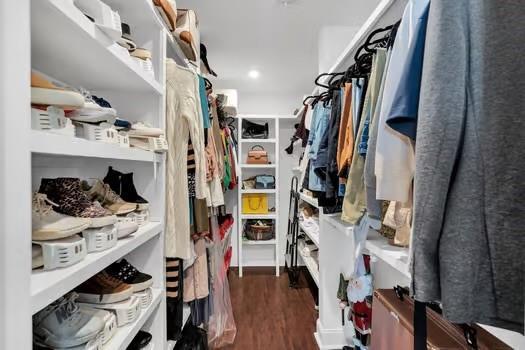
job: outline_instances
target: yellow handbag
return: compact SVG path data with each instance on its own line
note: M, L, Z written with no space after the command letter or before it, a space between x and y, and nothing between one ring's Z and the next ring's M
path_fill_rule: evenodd
M242 199L242 210L243 214L268 214L268 199L267 194L243 194Z

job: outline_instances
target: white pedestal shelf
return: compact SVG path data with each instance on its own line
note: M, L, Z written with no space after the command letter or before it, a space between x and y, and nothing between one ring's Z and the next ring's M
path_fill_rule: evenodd
M301 221L300 220L299 225L301 229L312 241L318 248L319 246L319 232L312 232L312 230L304 226L303 222Z
M117 332L103 347L104 350L125 350L138 332L142 328L145 323L150 317L156 308L159 307L161 300L164 296L162 290L158 289L152 288L152 292L153 296L152 301L148 308L141 310L141 313L137 319L133 322L122 327L117 328ZM160 340L153 339L153 342Z
M410 279L409 264L408 260L409 258L409 249L407 248L393 246L389 244L387 239L376 232L370 229L365 246L371 255L380 259L398 271L404 276Z
M116 246L108 250L95 253L89 253L85 259L74 265L64 268L49 271L37 270L33 271L31 277L31 304L33 314L68 292L115 261L121 258L154 237L160 234L162 230L162 224L157 222L150 222L142 227L132 235L118 241Z
M237 247L238 257L239 277L243 277L243 265L248 266L258 266L263 261L270 263L269 259L262 260L262 257L266 258L267 254L270 250L274 250L274 259L270 262L275 264L275 274L279 277L280 269L280 247L281 234L279 230L280 219L278 214L280 205L279 174L279 117L274 115L237 115L238 123L237 133L238 145L238 159L247 159L247 154L252 147L257 144L263 144L270 147L266 148L269 158L274 163L268 164L239 164L239 170L238 175L241 181L247 178L255 175L268 174L273 174L276 186L274 189L250 190L239 189L237 200ZM275 237L274 239L265 241L252 241L244 239L244 225L247 219L268 219L273 221ZM268 199L268 206L275 210L267 214L243 214L243 195L258 193L264 194ZM243 120L257 119L259 122L263 121L268 124L269 139L257 139L243 138L241 132ZM246 259L243 255L246 247Z
M65 156L91 157L96 158L115 159L141 161L148 162L160 162L164 156L160 154L131 147L127 148L121 147L117 144L113 144L95 141L86 140L81 138L65 136L48 132L36 130L31 130L31 152L34 154L40 154Z
M52 0L39 0L31 3L32 23L31 27L32 43L32 57L35 68L53 77L78 87L82 87L92 90L148 91L159 95L163 95L163 85L158 82L154 76L142 70L125 51L123 52L118 45L114 43L70 1ZM154 16L153 9L148 13L142 13L144 18L149 17L153 21ZM147 0L139 0L145 3Z

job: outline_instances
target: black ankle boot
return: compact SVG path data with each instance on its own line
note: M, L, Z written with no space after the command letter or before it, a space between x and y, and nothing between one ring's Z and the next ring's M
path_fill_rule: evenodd
M122 173L114 169L110 166L109 165L107 174L103 180L103 182L109 185L112 190L116 193L120 195L121 193L121 180L123 173Z
M247 120L243 119L242 122L242 137L244 138L248 138L267 139L269 134L269 130L268 123L266 123L263 125L257 124Z
M137 210L143 210L148 209L148 201L146 200L137 193L136 188L133 181L133 173L125 174L119 171L115 170L111 166L108 168L108 172L106 176L103 180L103 182L108 184L114 192L115 191L122 199L128 202L133 203L137 203Z
M121 181L121 187L122 189L120 195L125 201L133 203L137 203L138 210L143 210L148 209L149 205L147 200L146 200L137 193L133 180L133 173L129 173L125 174L122 174Z

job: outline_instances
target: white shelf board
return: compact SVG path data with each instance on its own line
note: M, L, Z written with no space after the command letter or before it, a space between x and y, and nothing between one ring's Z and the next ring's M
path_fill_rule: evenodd
M183 317L182 326L184 329L184 326L188 320L191 314L191 308L188 303L184 303L183 306ZM168 350L173 350L177 342L172 340L170 340L167 342L167 346Z
M276 193L276 189L241 189L241 193L244 194L253 194L262 193L271 194Z
M371 255L380 259L410 279L409 265L408 261L409 255L409 249L407 248L393 246L389 244L387 239L376 232L370 229L365 246Z
M256 168L254 169L261 168L276 168L276 164L240 164L240 167L243 168Z
M317 198L314 198L302 192L300 192L300 199L306 202L316 208L319 208L318 202Z
M278 242L274 239L270 240L258 240L260 241L252 240L248 240L243 238L241 242L245 245L274 245Z
M125 350L138 332L143 327L145 323L150 317L158 306L161 300L163 293L161 289L152 288L152 292L153 296L151 304L145 310L141 310L141 313L137 319L133 322L122 327L117 328L117 332L115 334L103 347L104 350Z
M301 229L312 241L319 249L319 233L314 233L309 229L305 227L302 221L299 221L299 225Z
M33 270L31 276L31 305L33 314L68 292L115 261L126 255L152 238L160 234L162 230L162 224L158 222L150 222L139 228L137 232L123 239L118 240L117 245L112 248L102 252L90 253L81 261L74 265L67 267L48 271L38 270Z
M275 138L261 139L248 139L244 138L239 140L241 141L239 142L244 143L276 143L276 139Z
M318 266L314 259L315 258L313 258L309 256L305 256L301 253L299 253L312 278L318 287L319 287L319 271Z
M241 219L276 219L278 215L274 214L241 214Z
M117 144L112 144L84 139L75 137L71 137L37 130L31 130L31 152L34 154L41 154L65 156L75 156L96 158L117 159L152 162L158 162L164 157L154 152L139 149L131 147L127 148L121 147Z
M32 63L34 68L52 77L76 87L81 87L91 90L109 90L153 92L159 95L163 94L163 86L154 77L143 70L126 53L119 50L119 46L113 42L70 1L54 0L39 0L31 3L32 20L31 25Z
M321 217L326 222L332 225L338 231L344 234L349 235L353 233L353 229L354 227L353 225L346 222L341 219L341 213L336 213L334 214L322 214Z

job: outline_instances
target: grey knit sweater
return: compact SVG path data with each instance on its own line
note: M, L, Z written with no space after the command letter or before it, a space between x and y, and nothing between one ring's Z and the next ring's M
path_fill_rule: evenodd
M507 328L523 333L524 308L525 198L525 71L523 38L525 38L525 7L521 0L432 0L427 31L416 145L415 200L413 235L413 289L416 299L421 301L442 300L445 317L454 322L478 322Z

